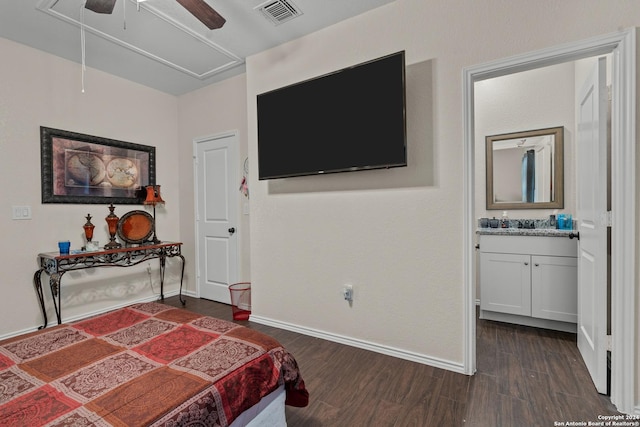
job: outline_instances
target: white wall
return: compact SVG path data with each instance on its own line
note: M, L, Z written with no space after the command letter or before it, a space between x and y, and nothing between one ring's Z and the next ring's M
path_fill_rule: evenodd
M562 64L477 82L474 87L475 117L475 196L476 218L485 217L500 217L503 211L486 209L486 160L485 140L486 136L560 126L564 126L564 208L557 211L575 214L576 193L575 186L575 119L574 62ZM508 212L509 219L523 218L527 219L536 218L542 219L553 213L553 209L515 209Z
M195 217L193 141L203 137L216 135L229 131L236 131L239 144L239 159L237 184L239 189L243 171L243 163L247 155L246 78L244 74L187 94L178 98L179 112L179 129L178 146L179 152L178 165L180 172L181 215L180 230L181 239L185 244L185 256L189 261L186 266L185 288L188 294L195 295L196 289L195 270L196 266L195 237ZM238 210L240 214L237 225L239 240L239 281L250 281L251 277L249 254L250 231L248 215L242 215L244 203L252 202L240 194Z
M494 190L494 197L496 201L521 201L523 196L522 182L521 178L522 170L522 159L529 147L521 147L502 150L496 150L493 152L494 170L493 180Z
M95 225L94 238L103 244L108 241L105 218L109 212L106 205L41 204L40 142L40 126L44 126L119 140L155 146L157 159L157 182L162 185L162 195L167 205L157 209L158 235L162 240L179 240L180 199L176 164L174 160L177 156L177 101L174 97L89 68L86 74L85 94L81 93L81 65L0 38L0 50L4 59L0 63L0 225L2 244L0 248L0 295L0 336L30 330L43 323L32 280L37 266L36 257L39 252L57 251L58 240L69 239L76 250L84 244L83 226L87 213L91 214ZM67 273L63 276L62 315L66 319L139 299L153 298L145 265L123 269L98 269ZM11 220L12 205L31 205L33 220ZM166 291L177 291L176 270L171 268L174 262L168 262ZM145 209L140 205L116 205L115 213L120 216L130 210ZM50 321L55 318L48 283L44 281ZM157 260L152 263L155 291L159 293L158 264Z
M616 1L616 7L596 1L535 2L487 0L483 2L399 0L393 3L298 40L251 57L247 62L248 132L249 158L255 158L257 148L255 98L256 94L403 49L407 51L407 63L431 62L433 115L424 118L432 125L422 139L433 144L433 163L421 158L416 161L415 168L433 168L433 182L403 187L403 176L393 189L385 184L403 172L375 171L264 182L252 179L251 249L254 314L258 319L306 328L310 331L370 343L434 363L442 361L455 370L463 360L462 167L462 68L496 59L607 33L640 23L640 11L629 3ZM355 285L353 307L342 300L341 289L346 282ZM571 130L572 114L566 122ZM257 166L252 162L253 177Z

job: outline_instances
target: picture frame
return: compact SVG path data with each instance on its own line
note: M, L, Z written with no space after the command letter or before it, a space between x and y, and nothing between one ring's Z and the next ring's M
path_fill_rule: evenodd
M146 195L145 186L155 184L155 147L105 138L41 126L40 130L41 142L41 165L42 203L95 204L143 204Z

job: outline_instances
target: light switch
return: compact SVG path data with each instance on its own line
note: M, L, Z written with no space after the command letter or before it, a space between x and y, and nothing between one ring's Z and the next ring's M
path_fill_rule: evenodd
M12 219L15 220L28 220L32 219L31 211L31 207L29 206L12 206Z

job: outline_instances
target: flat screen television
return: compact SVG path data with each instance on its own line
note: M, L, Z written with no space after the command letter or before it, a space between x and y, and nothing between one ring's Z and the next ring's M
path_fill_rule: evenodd
M405 59L403 51L305 81L257 95L258 141L259 180L318 174L407 166L405 103Z

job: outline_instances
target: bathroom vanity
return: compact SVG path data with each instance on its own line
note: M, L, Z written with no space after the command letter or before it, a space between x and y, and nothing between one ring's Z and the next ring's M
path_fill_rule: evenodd
M577 313L577 242L574 232L567 230L545 229L508 229L478 229L480 284L480 318L576 333Z

